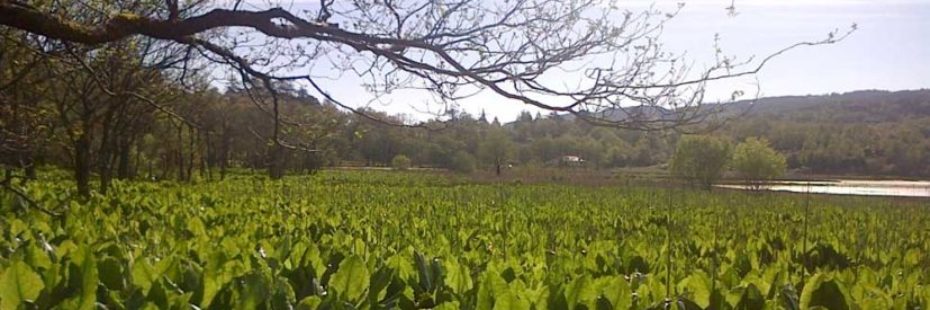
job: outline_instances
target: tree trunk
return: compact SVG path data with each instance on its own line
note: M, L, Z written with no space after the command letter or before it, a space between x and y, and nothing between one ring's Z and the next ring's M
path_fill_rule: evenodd
M130 173L132 177L138 176L139 172L139 170L142 166L142 157L143 159L142 153L141 146L140 146L136 148L134 157L135 161L130 170ZM151 179L151 173L147 174L147 178ZM147 160L147 162L151 163L151 160Z
M108 162L104 165L99 168L100 184L100 193L106 195L112 180L112 170L110 166L110 160L105 160Z
M212 167L215 162L214 150L212 149L211 138L210 132L205 132L204 137L205 141L204 142L205 147L203 148L204 152L201 161L201 176L208 180L212 180Z
M230 128L226 119L223 119L223 128L221 140L220 145L219 163L220 167L220 180L224 179L227 173L227 169L229 164L229 157L231 140L232 136L230 133L231 128Z
M101 124L102 134L97 157L97 168L100 179L99 189L101 194L106 194L111 183L113 172L112 166L119 143L119 120L114 118L118 115L118 103L111 102L106 110Z
M194 132L194 128L189 126L188 128L189 138L189 158L186 175L187 178L186 181L192 181L192 175L195 162L195 147L196 139L195 141L196 136Z
M181 181L186 180L184 175L185 171L184 167L183 144L183 127L179 125L177 129L178 148L176 154L176 159L178 163L178 180Z
M112 164L114 160L115 152L114 148L116 144L112 137L105 134L98 153L98 157L97 168L100 179L99 190L101 194L107 194L110 185L113 177L113 173Z
M90 195L90 176L91 172L90 153L90 139L86 132L81 134L75 142L75 155L74 159L75 177L78 193L81 197L88 198Z
M170 166L171 164L171 158L172 158L174 154L169 154L167 151L166 153L161 155L162 159L161 164L162 168L161 171L161 175L158 180L164 180L168 179L170 171L174 168Z
M227 172L228 165L227 154L225 150L224 149L220 162L220 180L221 180L225 179Z
M268 168L270 178L275 180L280 179L284 176L284 168L283 147L279 145L275 145L272 149Z
M125 138L120 144L118 148L117 178L123 180L130 179L132 176L130 167L131 155L131 143L129 138Z
M37 177L36 169L37 163L34 161L23 169L25 174L26 180L35 180Z

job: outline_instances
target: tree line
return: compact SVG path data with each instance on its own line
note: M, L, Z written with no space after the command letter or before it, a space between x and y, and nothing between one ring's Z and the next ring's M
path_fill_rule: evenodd
M359 114L341 109L334 103L313 97L297 84L280 82L274 86L279 100L277 110L283 123L279 138L287 147L269 141L276 130L269 93L265 88L233 87L219 92L202 75L194 85L183 85L174 76L185 71L167 70L177 53L160 50L157 41L141 39L124 41L98 49L82 49L7 30L2 46L0 78L2 156L8 183L19 170L24 178L34 177L36 166L48 165L72 169L79 194L88 196L93 184L104 194L114 179L182 180L223 178L230 168L263 169L276 178L287 172L311 172L326 166L391 166L393 162L409 166L443 168L463 172L484 169L500 172L503 166L541 167L558 165L560 157L570 155L584 159L584 167L595 169L650 166L671 163L682 135L676 132L609 128L554 113L521 113L516 120L506 123L454 109L419 126L399 126L405 118L372 110ZM930 125L928 92L859 93L798 99L761 100L754 111L727 124L715 134L737 142L749 137L765 137L777 151L786 154L786 168L819 173L843 173L918 176L930 174ZM910 113L878 113L877 111L907 109Z
M746 186L752 189L761 189L770 180L782 176L786 168L786 161L783 155L772 149L766 140L753 137L748 138L734 147L730 141L718 136L692 135L683 137L678 143L674 154L670 162L669 169L672 174L687 181L693 186L699 186L705 189L710 189L723 175L725 171L732 170L740 178L744 180Z
M659 38L663 24L679 13L649 8L637 13L587 0L571 1L552 0L499 2L490 7L469 2L428 0L382 1L322 1L307 10L285 9L273 3L244 5L240 2L175 1L67 1L35 2L0 0L0 120L0 150L6 173L2 183L8 190L15 179L29 180L41 164L71 168L79 196L89 196L94 185L104 194L114 179L188 179L222 177L229 167L265 169L273 179L290 172L353 162L368 165L387 165L401 155L413 165L448 168L463 171L492 166L499 174L504 164L542 165L568 153L595 168L664 163L675 135L666 133L687 126L705 126L716 109L704 109L704 82L756 74L773 58L800 47L838 43L856 29L830 31L824 39L790 44L755 61L736 61L736 56L720 54L698 71L682 55L663 51ZM421 90L443 103L453 103L474 93L476 88L546 111L574 117L523 117L514 124L499 124L450 109L435 120L411 125L407 119L345 104L318 84L320 69L353 74L367 83L369 92L377 96L400 90ZM674 117L656 119L638 112L644 109L674 109ZM567 63L587 63L586 68L567 78L558 68ZM556 75L574 80L578 87L566 89ZM223 91L213 89L218 79L230 81ZM627 115L622 118L603 117L606 113Z

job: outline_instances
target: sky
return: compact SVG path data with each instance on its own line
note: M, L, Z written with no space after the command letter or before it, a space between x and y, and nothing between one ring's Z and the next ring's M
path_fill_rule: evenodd
M930 88L930 0L735 0L736 15L730 15L728 9L732 0L687 0L680 14L667 24L661 39L667 52L686 53L696 68L713 63L713 44L715 35L719 34L724 53L742 58L753 56L763 57L797 42L822 40L832 30L846 31L854 22L859 28L843 41L835 44L795 49L774 59L755 77L708 85L708 98L712 100L727 98L735 90L744 90L754 95L758 89L760 96L809 95L836 93L867 89L896 90ZM406 114L413 119L424 119L430 116L420 111L436 108L428 94L406 93L384 98L379 102L371 102L371 97L360 86L360 80L345 76L337 80L327 81L325 86L339 101L356 106L365 105L394 114ZM485 110L489 118L497 117L504 122L513 120L523 109L535 114L538 110L519 102L509 101L489 91L458 102L460 108L475 115ZM671 10L681 1L633 1L620 2L634 11L653 5L658 9Z

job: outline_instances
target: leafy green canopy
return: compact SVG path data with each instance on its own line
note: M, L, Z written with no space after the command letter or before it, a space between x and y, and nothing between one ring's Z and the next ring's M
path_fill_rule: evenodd
M684 178L705 188L709 188L716 181L720 178L730 158L730 145L724 138L700 135L702 136L683 136L678 143L674 154L672 158L670 168L673 175Z
M736 146L733 156L732 167L749 183L758 186L763 182L782 175L786 168L786 161L784 157L769 146L768 142L764 139L752 138L747 138L745 141Z

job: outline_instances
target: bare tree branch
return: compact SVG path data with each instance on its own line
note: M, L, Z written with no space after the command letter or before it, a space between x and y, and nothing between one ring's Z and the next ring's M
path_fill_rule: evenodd
M89 23L74 16L51 14L49 10L10 0L0 0L0 24L56 39L87 44L103 44L139 35L191 46L205 51L205 56L261 81L275 102L272 80L306 83L337 106L368 118L375 118L335 98L312 78L312 74L289 75L328 60L333 69L354 73L371 81L367 86L376 96L402 89L427 90L441 102L456 101L487 90L506 99L547 110L571 114L595 125L641 130L662 130L689 126L706 121L719 109L704 107L706 83L754 75L776 57L796 48L836 43L853 32L831 32L826 39L792 44L756 61L752 57L742 62L718 52L717 61L704 70L695 70L680 56L663 51L659 38L667 21L678 15L682 7L667 13L649 7L638 14L618 8L615 3L593 0L519 0L503 2L468 0L447 0L325 1L303 17L279 7L245 11L238 0L230 8L203 6L196 11L193 5L180 9L176 0L165 0L166 15L139 10L101 16L99 22ZM271 112L276 125L282 122L275 103ZM566 78L578 82L574 87L559 85ZM650 108L669 114L659 117L647 112ZM570 73L568 66L580 66L584 69Z

